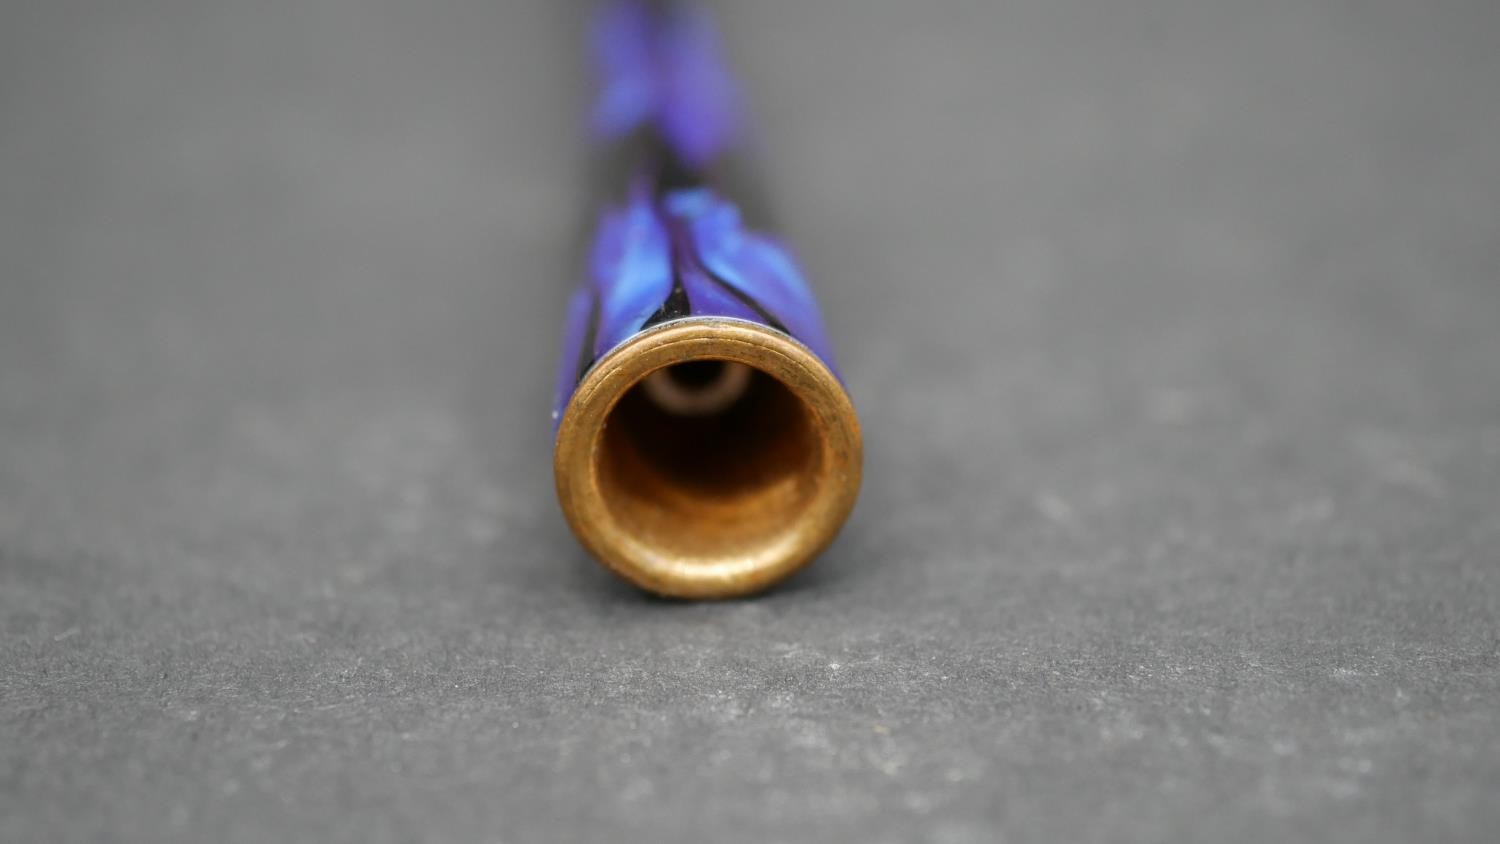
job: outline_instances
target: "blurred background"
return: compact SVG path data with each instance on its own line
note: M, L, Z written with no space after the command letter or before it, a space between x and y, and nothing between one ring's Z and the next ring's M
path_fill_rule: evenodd
M819 294L867 435L866 491L842 538L810 571L763 599L721 605L654 602L616 583L578 551L555 508L550 472L549 379L585 201L583 2L271 0L256 3L54 0L0 5L0 840L807 840L1484 840L1500 819L1500 651L1500 96L1500 7L1491 2L768 0L715 5L757 117L767 188Z

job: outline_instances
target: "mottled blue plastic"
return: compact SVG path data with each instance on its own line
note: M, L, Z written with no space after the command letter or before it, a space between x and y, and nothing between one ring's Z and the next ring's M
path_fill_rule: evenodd
M705 10L642 0L614 0L601 7L591 24L590 45L600 89L591 116L591 130L602 144L621 144L645 134L655 154L643 158L621 187L622 200L602 210L590 244L586 277L568 303L553 410L555 426L580 379L601 356L646 328L686 317L730 317L763 324L798 339L832 368L833 356L816 302L790 251L776 237L746 228L737 205L714 186L713 168L734 151L742 128L738 94L724 62L720 39Z
M707 12L696 7L647 2L643 0L616 0L603 5L591 23L590 48L600 89L592 113L592 131L603 141L617 141L647 126L654 128L688 167L706 168L727 151L740 133L741 115L738 90L728 70L717 31Z

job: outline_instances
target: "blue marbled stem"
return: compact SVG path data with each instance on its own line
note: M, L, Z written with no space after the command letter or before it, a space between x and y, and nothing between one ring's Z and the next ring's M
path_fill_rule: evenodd
M695 6L638 0L609 0L592 17L589 41L598 89L590 117L590 130L602 153L628 162L611 173L620 184L606 186L611 196L592 231L585 277L568 302L553 409L555 427L577 385L595 361L639 332L672 320L695 317L729 317L757 322L795 337L832 368L834 359L816 302L790 251L778 238L746 226L738 201L720 177L743 145L744 125L739 92L727 68L720 38L707 11Z

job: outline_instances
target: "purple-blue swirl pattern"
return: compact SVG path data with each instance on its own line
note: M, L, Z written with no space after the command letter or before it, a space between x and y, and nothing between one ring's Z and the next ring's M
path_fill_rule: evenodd
M595 291L600 313L592 351L596 358L638 330L660 307L671 292L673 280L672 246L668 238L668 231L653 206L651 194L637 188L623 207L608 209L602 215L592 247L589 265L589 279Z
M707 11L692 6L674 6L668 10L645 0L614 0L605 4L593 20L589 44L600 89L591 116L591 131L603 141L617 141L647 126L655 130L687 167L700 168L709 166L732 147L741 129L739 93L725 62L719 36Z
M586 278L569 300L553 408L555 427L576 385L597 359L642 330L679 318L724 317L753 321L788 334L803 343L832 368L833 355L815 299L787 247L775 237L746 227L738 206L712 186L707 173L730 152L739 135L739 107L735 86L724 64L719 39L705 11L647 0L610 0L594 19L589 38L600 87L591 117L595 137L608 145L645 132L660 154L646 157L629 176L624 198L603 209L592 235ZM666 185L661 174L669 168L677 175Z

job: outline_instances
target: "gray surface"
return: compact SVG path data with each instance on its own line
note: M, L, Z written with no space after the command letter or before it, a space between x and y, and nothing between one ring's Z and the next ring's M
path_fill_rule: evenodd
M764 2L737 4L726 18L764 121L773 192L820 288L868 434L868 487L844 538L812 571L765 599L712 606L656 602L617 585L574 549L551 498L545 401L579 195L571 22L555 2L86 2L8 3L0 28L0 841L549 840L1167 840L1484 841L1500 822L1500 20L1494 2Z

